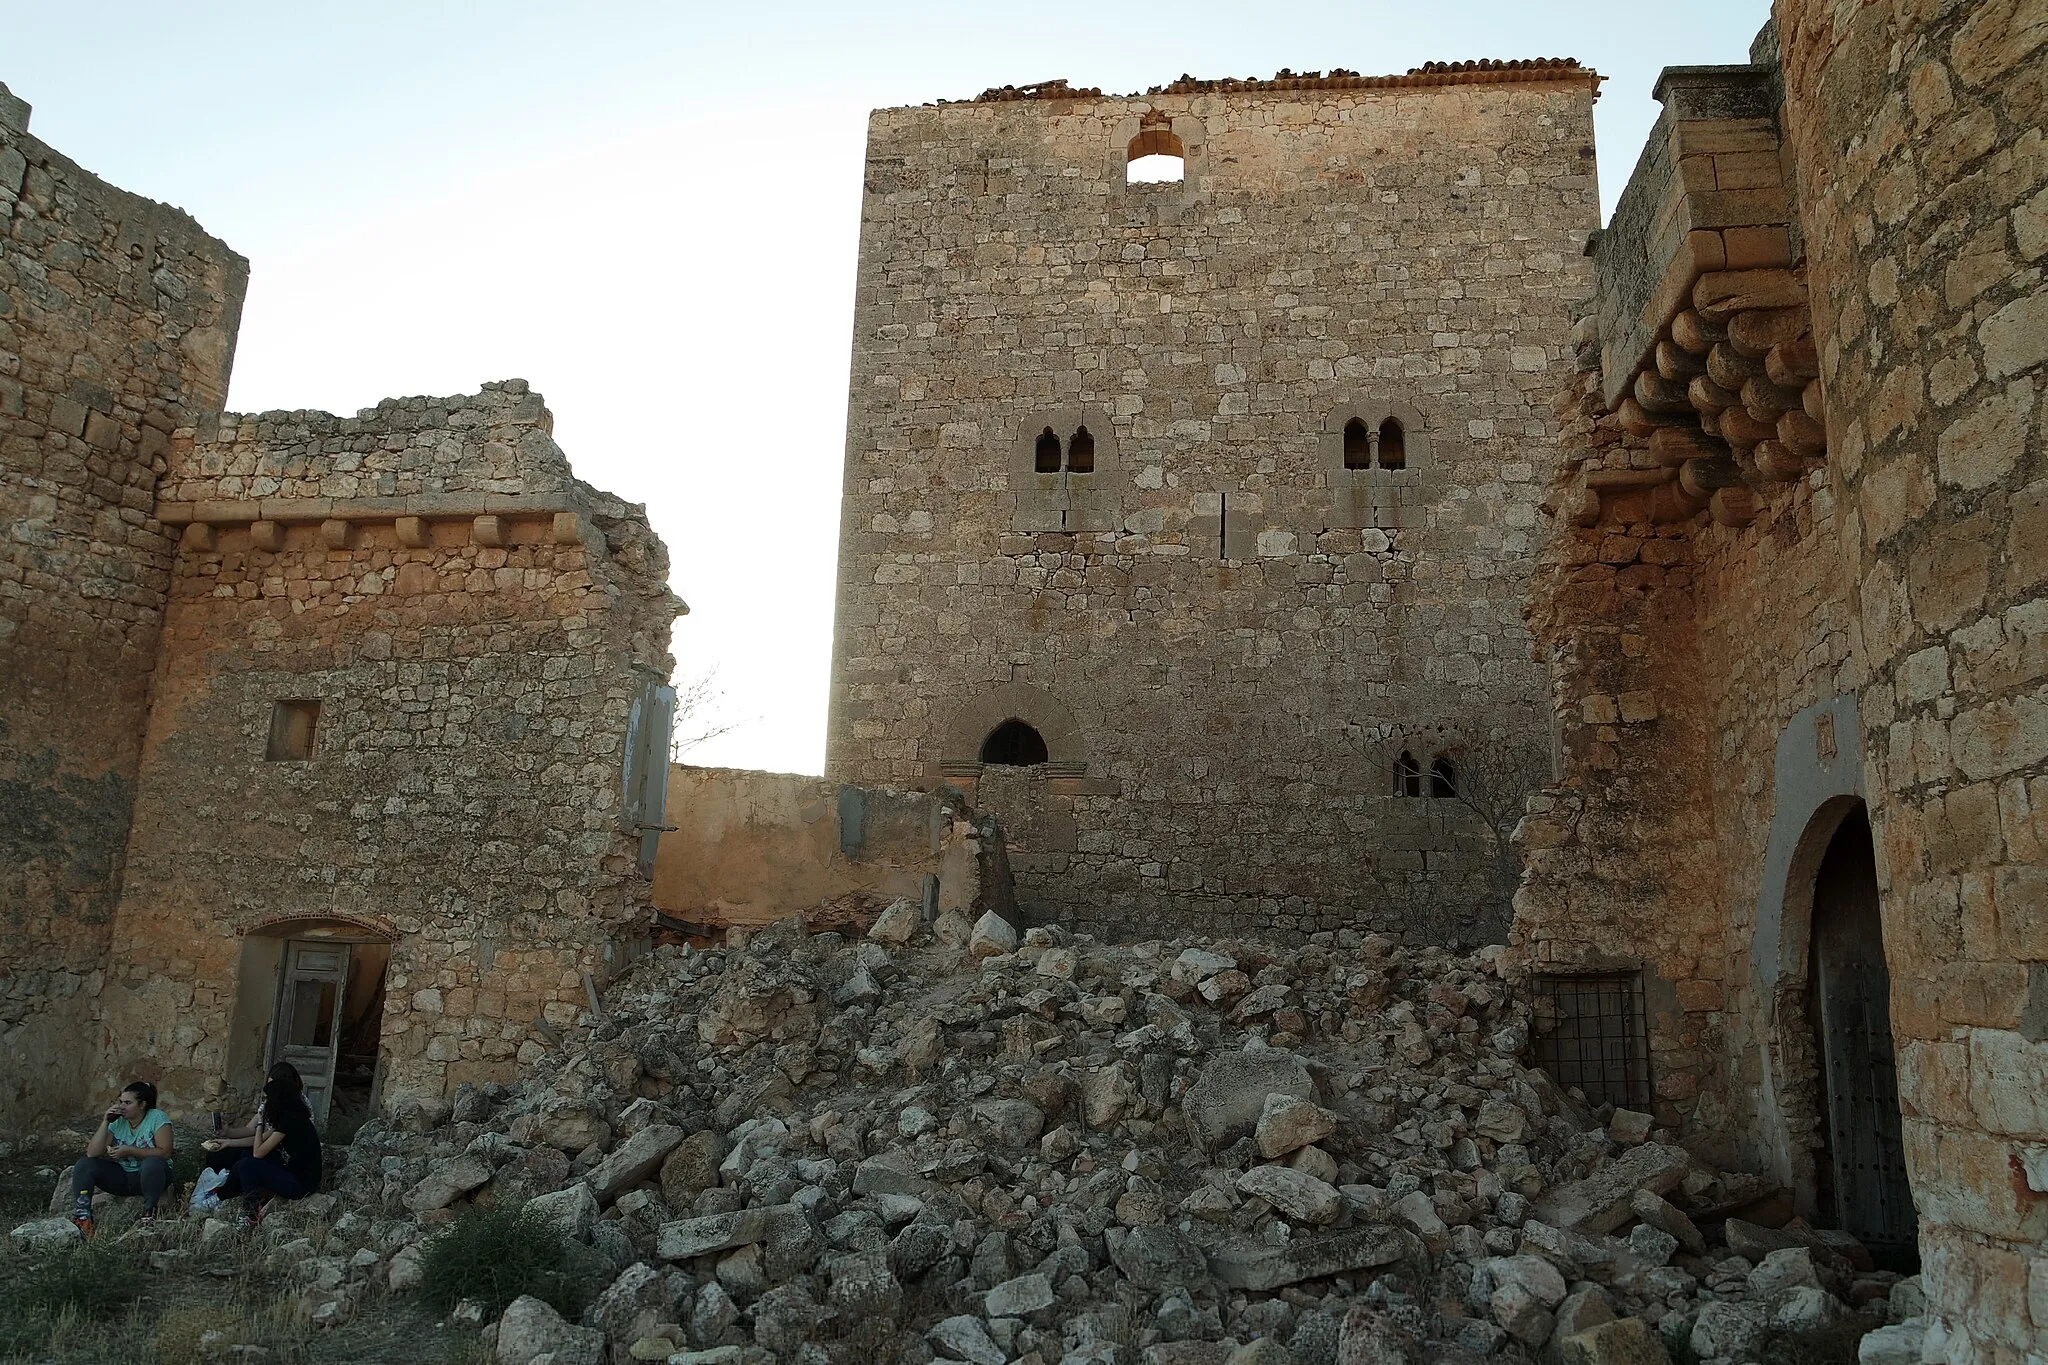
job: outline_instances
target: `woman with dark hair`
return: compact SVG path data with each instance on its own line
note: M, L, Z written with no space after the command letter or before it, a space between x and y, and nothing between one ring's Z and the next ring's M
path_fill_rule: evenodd
M213 1184L204 1201L194 1207L206 1209L242 1193L234 1174L236 1167L256 1144L264 1116L263 1106L260 1102L255 1112L244 1124L217 1129L214 1136L200 1144L206 1153L204 1169L224 1173L217 1184ZM295 1066L288 1061L280 1060L271 1066L265 1082L281 1082L296 1093L303 1094L303 1082ZM207 1184L202 1184L201 1189L207 1191Z
M233 1171L243 1199L243 1227L254 1228L261 1219L266 1201L272 1196L293 1200L315 1193L321 1178L322 1153L320 1140L295 1072L288 1078L275 1075L264 1084L264 1098L249 1155L238 1162Z
M167 1115L156 1107L157 1093L151 1082L137 1080L126 1085L87 1144L85 1155L74 1167L71 1184L74 1197L73 1220L88 1237L94 1232L93 1191L97 1189L119 1196L141 1196L144 1202L138 1222L153 1222L157 1215L157 1205L169 1182L174 1136Z

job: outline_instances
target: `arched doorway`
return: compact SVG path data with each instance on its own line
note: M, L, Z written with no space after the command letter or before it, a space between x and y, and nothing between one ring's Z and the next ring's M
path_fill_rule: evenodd
M1880 920L1874 846L1866 811L1860 802L1844 816L1831 837L1814 876L1808 960L1808 1007L1818 1046L1820 1103L1825 1146L1815 1163L1816 1201L1820 1215L1856 1237L1888 1268L1912 1267L1917 1261L1916 1217L1907 1177L1889 1009L1889 981Z

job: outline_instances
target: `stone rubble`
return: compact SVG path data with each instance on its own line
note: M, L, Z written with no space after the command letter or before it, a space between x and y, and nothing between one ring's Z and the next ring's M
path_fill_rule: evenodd
M1793 1221L1767 1228L1728 1215L1773 1203L1763 1181L1706 1169L1667 1138L1593 1112L1521 1061L1528 1021L1495 948L1466 957L1342 931L1287 950L1239 940L1111 945L1041 927L1009 936L988 923L905 932L902 909L881 917L890 946L782 922L738 947L659 947L613 986L601 1010L513 1086L488 1086L366 1125L337 1157L336 1191L280 1208L263 1226L272 1265L302 1286L309 1321L343 1322L372 1288L417 1289L423 1244L467 1204L523 1203L542 1211L608 1286L574 1324L529 1297L486 1326L499 1362L985 1362L989 1365L1402 1365L1483 1360L1744 1365L1784 1334L1863 1327L1866 1359L1909 1360L1925 1332L1918 1282L1875 1271L1860 1246ZM30 1223L13 1240L25 1255L52 1235ZM215 1218L199 1244L228 1235Z

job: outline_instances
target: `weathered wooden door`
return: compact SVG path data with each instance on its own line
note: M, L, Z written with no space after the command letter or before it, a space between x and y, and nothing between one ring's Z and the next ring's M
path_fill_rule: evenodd
M1860 809L1846 818L1829 845L1815 882L1811 941L1812 981L1822 1063L1832 1206L1835 1225L1855 1235L1883 1262L1911 1261L1916 1254L1916 1218L1906 1172L1889 1005L1889 980L1883 945L1873 847L1868 820Z
M286 944L271 1062L286 1061L296 1067L304 1083L306 1100L316 1125L324 1125L328 1118L340 1039L340 1024L351 954L349 944L312 940L292 940Z

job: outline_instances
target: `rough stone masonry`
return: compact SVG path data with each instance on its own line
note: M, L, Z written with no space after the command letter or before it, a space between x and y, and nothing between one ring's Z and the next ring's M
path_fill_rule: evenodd
M2042 388L2048 341L2042 262L2048 250L2048 8L2021 0L1959 5L1781 3L1745 66L1667 69L1657 89L1665 110L1594 256L1597 288L1578 333L1583 374L1564 399L1565 454L1550 500L1561 522L1536 572L1530 620L1550 663L1563 739L1563 781L1538 801L1520 836L1528 861L1513 943L1540 978L1634 977L1647 1000L1656 1116L1682 1127L1693 1150L1780 1177L1804 1211L1923 1264L1930 1318L1878 1358L2020 1365L2048 1352L2048 837L2042 586L2048 579Z
M322 1107L359 1054L363 1095L438 1094L465 1079L508 1078L548 1030L568 1025L646 933L646 856L635 820L629 733L654 736L676 600L645 512L573 479L540 396L515 379L463 397L388 400L351 418L311 412L222 414L247 264L180 213L109 187L27 134L28 106L0 89L0 711L0 1125L67 1115L92 1091L136 1075L156 1079L174 1108L252 1089L279 1048L320 1044ZM667 752L658 738L639 757L653 791L665 785Z
M1398 759L1500 771L1495 788L1538 786L1551 771L1540 678L1520 616L1554 441L1550 396L1568 371L1570 307L1588 288L1581 248L1596 219L1591 113L1598 77L1569 60L1471 64L1374 79L1339 73L1263 81L1181 82L1141 96L1109 97L1057 83L871 117L846 457L828 772L850 782L958 783L1004 819L1026 914L1115 933L1163 920L1292 936L1349 923L1483 942L1503 931L1513 877L1499 878L1496 843L1520 809L1489 820L1425 782L1399 796ZM1173 152L1185 163L1178 183L1126 183L1132 158ZM997 736L1013 721L1039 746L1009 754Z

